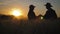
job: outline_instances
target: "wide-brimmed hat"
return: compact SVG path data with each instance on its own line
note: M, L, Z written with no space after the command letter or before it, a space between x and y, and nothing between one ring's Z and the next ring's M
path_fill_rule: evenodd
M48 3L44 6L50 7L54 7L49 3Z
M35 8L35 6L33 5L28 6L31 8L31 7Z

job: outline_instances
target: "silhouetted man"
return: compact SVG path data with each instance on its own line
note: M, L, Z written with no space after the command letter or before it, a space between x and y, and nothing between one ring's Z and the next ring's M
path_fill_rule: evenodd
M48 3L45 5L47 9L45 16L44 14L44 19L56 19L57 17L57 16L54 10L51 8L53 6L49 3Z
M34 14L34 10L35 6L34 5L30 5L29 8L28 17L29 21L31 19L35 19L36 17L35 12Z

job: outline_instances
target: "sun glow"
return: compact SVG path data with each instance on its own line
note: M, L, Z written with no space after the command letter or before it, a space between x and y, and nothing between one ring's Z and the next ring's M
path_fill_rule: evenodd
M22 15L21 10L17 9L13 9L15 10L11 10L13 11L12 14L14 16L21 16Z

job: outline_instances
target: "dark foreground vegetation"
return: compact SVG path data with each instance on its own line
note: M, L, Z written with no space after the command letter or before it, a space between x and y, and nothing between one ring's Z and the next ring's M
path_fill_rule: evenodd
M48 20L42 19L44 20L39 19L33 20L28 20L20 19L22 20L12 19L14 17L9 17L9 20L8 18L4 19L0 16L0 34L56 34L60 33L60 18L59 18L52 20ZM5 17L4 16L4 18L5 18Z

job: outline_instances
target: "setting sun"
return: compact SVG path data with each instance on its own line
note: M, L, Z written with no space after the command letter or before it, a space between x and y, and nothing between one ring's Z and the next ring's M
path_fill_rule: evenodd
M21 10L15 9L14 11L13 9L12 15L15 16L21 16L22 15Z

